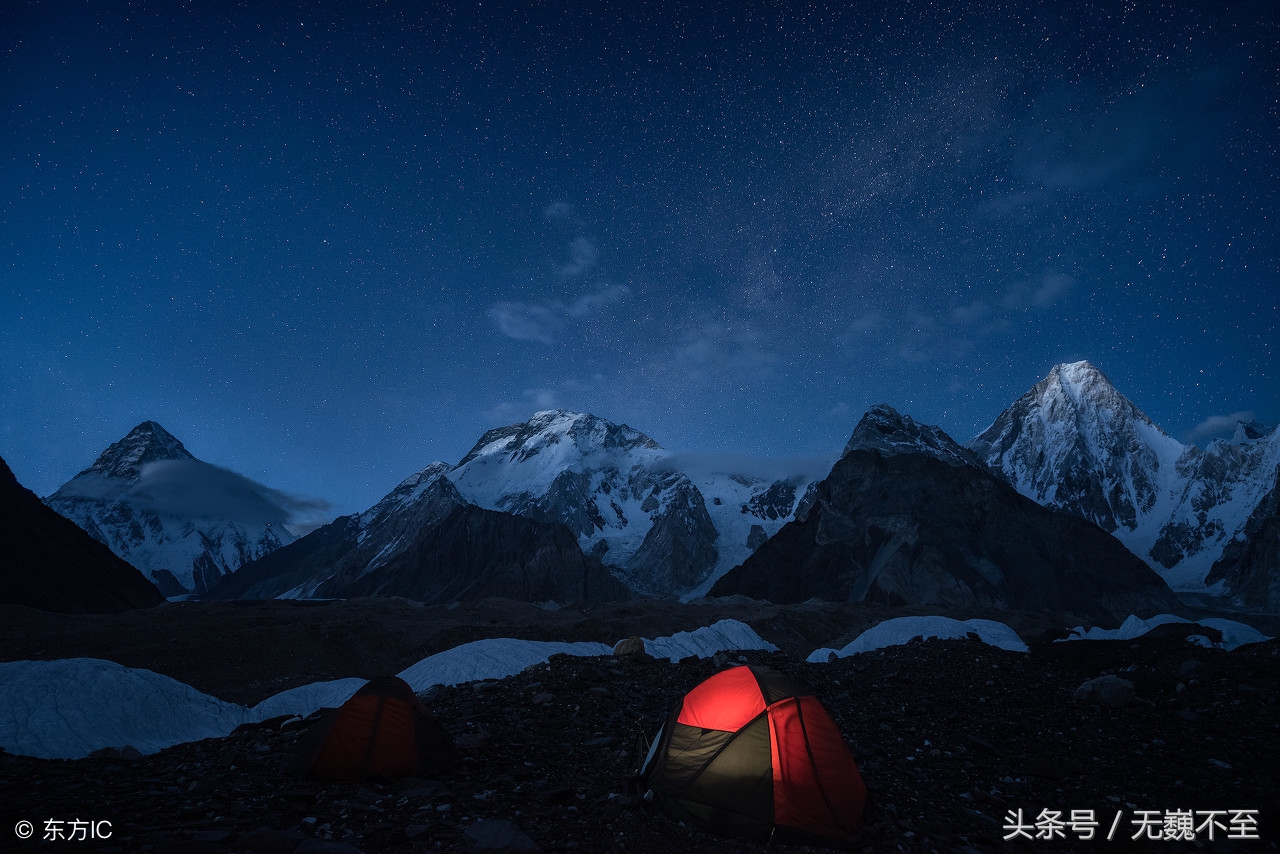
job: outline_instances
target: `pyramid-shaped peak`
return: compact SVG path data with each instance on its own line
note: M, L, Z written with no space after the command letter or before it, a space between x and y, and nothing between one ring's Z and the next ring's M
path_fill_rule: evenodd
M1053 370L1063 374L1077 376L1084 376L1101 375L1101 371L1088 360L1079 360L1079 361L1067 363L1061 363L1055 366Z
M86 472L95 472L105 476L133 480L137 478L143 465L153 462L171 460L192 460L196 459L181 442L156 421L147 420L135 427L124 437L107 448Z
M1055 366L1050 372L1046 380L1051 382L1056 379L1060 383L1067 384L1084 391L1115 391L1114 385L1099 368L1086 360L1069 363L1062 363Z
M1026 401L1036 401L1048 411L1057 413L1103 411L1124 414L1142 421L1150 421L1127 397L1123 395L1103 372L1087 360L1056 365L1043 380L1036 384L1026 396Z

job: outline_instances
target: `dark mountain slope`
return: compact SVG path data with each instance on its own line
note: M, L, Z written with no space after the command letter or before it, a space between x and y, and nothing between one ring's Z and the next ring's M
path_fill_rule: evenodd
M791 522L712 588L712 595L742 594L776 602L800 602L814 597L831 601L864 601L906 605L979 605L1003 608L1049 609L1093 617L1117 617L1175 609L1180 605L1161 578L1097 525L1043 507L1017 493L936 428L922 428L887 407L876 407L863 418L841 460L815 488L807 513Z
M75 613L112 613L155 605L164 601L158 589L136 569L68 520L46 506L35 494L21 486L5 462L0 458L0 604L21 604L45 610Z
M599 601L629 598L630 592L597 560L584 554L567 527L479 507L466 502L434 466L405 481L367 513L342 517L283 548L241 568L208 594L214 599L309 598L343 598L366 595L402 596L426 602L454 602L499 595L527 601Z

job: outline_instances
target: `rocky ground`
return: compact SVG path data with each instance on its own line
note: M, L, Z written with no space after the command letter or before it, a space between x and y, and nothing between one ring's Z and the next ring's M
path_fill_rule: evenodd
M506 680L436 689L425 699L456 740L464 761L436 779L339 784L281 776L280 765L305 726L295 723L243 729L227 737L178 746L152 756L55 761L0 755L0 847L40 851L46 820L111 821L111 838L66 843L67 850L179 852L380 852L520 850L618 852L805 850L794 846L724 840L674 822L645 805L633 783L639 741L654 734L678 697L719 668L740 660L771 665L811 688L841 726L873 795L875 809L869 827L846 847L856 851L1090 851L1079 811L1091 811L1099 838L1120 818L1109 847L1119 850L1263 851L1280 849L1280 640L1224 652L1191 645L1174 626L1137 641L1050 643L1042 636L1027 654L1000 651L974 640L919 642L823 664L807 664L766 631L773 619L777 636L803 633L777 614L765 614L756 629L785 650L671 662L607 656L587 659L561 657ZM1189 811L1195 842L1148 839L1142 820L1177 826L1179 811ZM1131 683L1133 692L1077 700L1080 685L1107 673ZM634 634L670 634L655 611L625 617L649 622ZM34 839L23 844L12 831L19 819L35 823ZM580 616L548 617L552 631L580 623ZM245 682L283 680L248 667ZM808 613L810 631L822 630L823 611ZM262 685L242 692L244 703L261 699ZM1019 810L1028 838L1004 839L1016 831ZM1065 824L1055 829L1044 811L1059 811ZM449 646L470 638L459 628ZM70 641L43 638L51 649ZM1205 821L1217 821L1211 843Z

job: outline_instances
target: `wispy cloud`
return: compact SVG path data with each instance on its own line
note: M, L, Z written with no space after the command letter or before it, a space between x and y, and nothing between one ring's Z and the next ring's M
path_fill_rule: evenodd
M558 312L549 306L520 302L500 302L490 307L487 314L503 334L515 340L532 341L548 345L554 344L556 335L563 327L564 323Z
M575 215L573 206L567 202L555 202L545 207L542 212L545 219L553 221L562 221L574 219Z
M881 312L877 310L871 310L860 315L851 322L839 336L838 340L842 347L855 347L862 344L870 343L873 334L884 329L888 318Z
M332 518L332 505L325 500L291 494L268 487L233 471L198 460L171 460L148 463L140 468L138 478L123 497L135 506L159 512L200 519L256 524L274 523L287 525L292 529L310 529ZM74 480L67 492L88 497L102 497L113 487L102 481L87 477Z
M594 268L598 264L599 252L598 245L588 237L580 236L569 242L569 260L556 266L555 271L560 278L572 278L587 272Z
M1225 119L1218 100L1231 84L1233 77L1225 68L1177 72L1122 91L1108 91L1084 84L1054 86L1039 96L1021 143L1015 166L1040 189L1077 191L1119 182L1128 187L1140 187L1159 180L1158 169L1174 171L1169 162L1192 162L1201 158L1223 128Z
M1189 431L1186 438L1193 444L1213 438L1224 438L1233 435L1238 423L1252 421L1255 416L1253 411L1245 410L1222 415L1211 416L1198 424Z
M632 292L627 285L609 285L597 291L583 295L572 303L564 307L565 313L574 318L589 316L599 310L624 301L630 297Z
M496 303L486 313L503 334L516 340L531 341L551 346L572 320L581 320L628 299L633 291L626 285L606 285L600 289L587 293L568 303L557 300L542 302L511 301Z
M688 326L683 330L676 354L676 364L694 376L704 378L710 374L725 371L746 371L753 372L767 370L776 360L765 337L749 321L740 319L726 322L704 319Z

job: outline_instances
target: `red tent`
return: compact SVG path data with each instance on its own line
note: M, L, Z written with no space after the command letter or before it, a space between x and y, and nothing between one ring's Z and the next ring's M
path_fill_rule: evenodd
M816 698L788 677L762 666L731 667L705 680L686 695L657 736L641 771L641 779L672 817L691 820L718 834L749 837L786 836L847 837L862 827L866 787L834 721Z
M338 709L330 709L299 742L284 770L332 779L345 780L374 776L391 778L431 775L456 763L458 758L450 736L417 698L409 685L398 677L390 676L369 681Z

